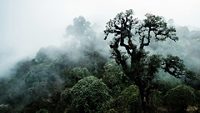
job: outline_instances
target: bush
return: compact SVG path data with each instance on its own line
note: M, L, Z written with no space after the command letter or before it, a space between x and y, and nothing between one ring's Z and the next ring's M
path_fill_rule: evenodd
M140 104L139 91L139 90L137 86L133 85L130 85L130 86L123 90L119 96L119 97L114 100L110 103L112 108L113 109L114 109L120 113L123 113L121 112L125 113L129 112L134 113L138 113L142 112L139 110L141 110L139 106L140 106L141 102Z
M162 92L158 91L154 91L150 93L152 94L149 95L149 107L148 105L149 109L150 110L154 113L154 112L159 110L157 109L163 106L163 97Z
M88 69L87 68L77 67L73 68L72 69L65 72L65 77L66 75L65 79L68 80L66 82L66 86L69 86L70 87L74 85L81 79L85 77L93 75L88 71Z
M178 85L178 86L169 90L166 94L164 98L165 98L165 103L169 109L171 111L183 113L187 111L186 110L188 106L189 105L193 105L195 102L195 98L194 89L188 86L184 85Z
M127 79L122 70L115 62L109 61L111 62L107 62L104 67L105 73L104 71L103 77L103 81L112 91L112 95L114 96L118 96L125 87L126 87L128 82Z
M71 89L70 94L71 92L72 104L72 109L76 110L75 111L75 112L82 113L87 113L102 112L106 109L107 103L110 99L111 97L109 94L109 90L107 86L99 79L93 76L88 76L90 77L86 77L78 81L78 83L74 85Z

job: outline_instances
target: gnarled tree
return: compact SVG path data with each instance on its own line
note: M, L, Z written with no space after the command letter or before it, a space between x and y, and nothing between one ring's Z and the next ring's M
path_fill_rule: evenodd
M178 39L175 28L168 26L164 19L162 17L149 14L145 14L146 18L141 21L136 18L134 18L132 10L127 10L126 12L122 12L118 14L115 18L111 20L107 23L106 30L104 31L105 35L105 40L108 38L109 34L112 34L113 39L110 44L110 47L112 51L112 56L118 64L122 66L123 71L139 88L140 95L142 104L141 105L145 113L149 102L149 96L151 91L155 86L152 81L159 69L163 69L170 74L178 78L183 72L184 66L182 62L178 57L174 56L169 56L165 58L162 58L161 55L149 55L149 51L145 50L145 46L149 46L152 40L161 41L165 41L166 39L170 39L176 42Z

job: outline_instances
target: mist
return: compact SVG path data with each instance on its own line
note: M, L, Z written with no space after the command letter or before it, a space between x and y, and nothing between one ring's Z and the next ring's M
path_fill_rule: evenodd
M95 25L96 25L97 34L102 34L105 25L108 20L113 17L117 13L123 11L127 9L134 9L135 13L139 18L143 18L146 13L151 13L165 17L167 19L174 19L176 25L183 26L187 26L193 30L199 30L200 25L199 21L200 17L198 14L200 10L199 6L200 2L197 0L187 0L183 1L179 0L172 0L164 1L154 0L150 1L144 0L137 0L133 1L129 0L121 1L116 1L112 0L108 1L104 0L98 1L86 0L82 1L78 0L69 1L63 0L55 1L57 0L28 0L17 0L19 1L11 0L1 0L0 3L0 44L0 76L8 76L8 73L14 64L24 58L33 58L36 54L39 49L43 47L51 46L63 46L63 43L71 44L71 38L65 39L71 36L66 36L66 27L72 23L75 17L83 16L84 17Z
M187 84L194 88L199 88L200 58L200 17L199 13L200 9L200 2L197 0L169 0L165 1L155 0L108 0L95 1L93 0L17 0L1 0L0 4L0 84L1 88L0 93L0 113L2 108L10 109L14 113L22 112L29 113L29 109L35 110L41 109L33 106L37 106L50 110L54 108L54 110L60 113L60 108L65 112L67 104L71 104L69 100L65 101L65 93L72 89L78 81L91 75L97 77L96 79L101 79L109 88L109 90L116 91L113 97L119 96L122 91L133 84L124 74L122 69L111 59L110 40L104 40L105 35L104 32L106 24L109 20L114 18L116 14L129 9L133 9L135 17L138 17L139 20L143 20L146 13L151 13L157 15L162 16L170 26L174 26L179 40L175 42L171 40L161 41L152 40L149 46L145 49L152 54L156 54L163 55L163 58L169 54L177 56L184 61L185 67L195 73L195 77L191 80L192 84ZM166 91L180 84L184 84L182 80L175 77L159 69L153 81L169 86ZM37 104L37 102L42 104Z

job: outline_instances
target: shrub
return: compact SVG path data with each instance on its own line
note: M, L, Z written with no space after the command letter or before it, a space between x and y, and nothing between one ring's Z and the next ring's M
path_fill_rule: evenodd
M66 86L69 86L70 87L74 85L81 79L85 77L93 75L88 71L88 69L87 68L77 67L73 68L71 70L67 70L65 73L65 78L67 81L66 82Z
M127 79L122 70L115 62L109 61L111 62L107 62L104 67L105 73L104 71L103 77L103 81L112 91L112 95L115 96L119 95L122 90L126 87L128 82Z
M140 106L139 108L140 103L141 105L139 95L139 91L138 87L134 85L130 85L130 86L123 90L119 96L119 97L112 101L111 103L111 107L120 113L122 112L125 113L129 112L134 113L140 113L141 111Z
M72 109L76 110L75 111L75 112L82 113L88 113L101 112L105 110L107 105L107 103L110 99L111 97L109 94L109 90L107 86L99 79L93 76L88 76L90 77L86 77L78 81L78 83L74 85L71 89L70 94L71 92L72 102Z
M169 110L174 109L171 111L183 113L187 111L186 110L188 106L189 105L193 105L195 101L195 98L194 89L188 86L184 85L178 85L178 86L169 90L166 94L164 98L165 98L165 103L169 109Z

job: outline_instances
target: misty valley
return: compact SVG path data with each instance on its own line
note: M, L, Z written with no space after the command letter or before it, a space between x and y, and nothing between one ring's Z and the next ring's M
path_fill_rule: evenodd
M98 31L95 27L93 23L88 21L85 17L81 16L74 18L72 23L66 29L66 38L69 42L59 47L55 46L42 47L33 58L25 58L19 61L11 68L8 76L4 76L0 78L0 113L200 113L200 31L196 30L191 30L187 27L179 26L174 26L173 22L167 21L163 17L148 13L146 14L144 19L139 19L133 14L133 10L128 10L120 12L114 17L109 20L102 31Z

